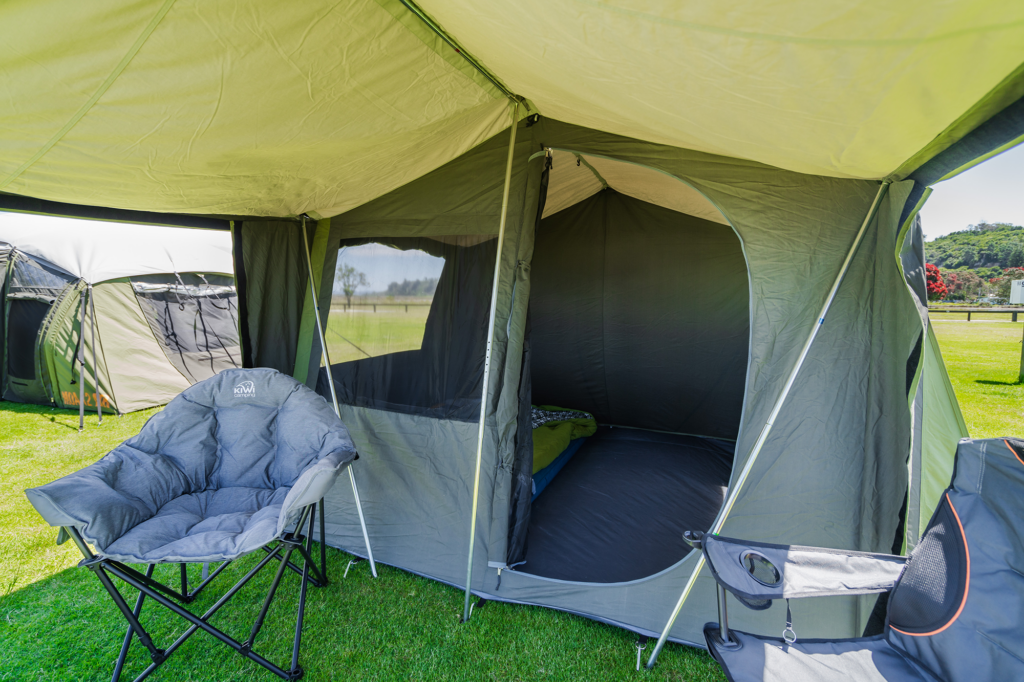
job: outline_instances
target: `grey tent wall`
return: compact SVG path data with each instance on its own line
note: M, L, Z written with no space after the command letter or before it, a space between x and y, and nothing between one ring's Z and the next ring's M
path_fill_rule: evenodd
M302 310L308 288L305 260L301 236L295 221L246 221L241 223L243 258L246 281L246 317L241 324L247 324L250 347L246 351L254 367L269 367L290 375L294 372L297 351L300 341Z
M743 400L749 337L749 281L740 242L730 227L664 208L606 189L543 220L538 231L537 251L533 260L532 350L534 403L565 406L592 412L599 423L731 439L737 438Z
M355 465L376 560L405 567L452 584L464 585L477 424L343 405L343 416L363 457ZM530 257L544 156L529 160L540 148L530 137L526 122L521 122L515 145L507 224L500 269L488 402L474 568L474 588L486 574L488 562L504 562L514 434L518 403L517 391L525 307L528 296L528 269L519 266ZM320 289L323 302L332 287L337 249L342 239L400 236L416 237L497 234L509 139L507 130L426 176L357 209L333 218ZM339 485L327 496L327 542L361 554L361 533L350 491ZM410 556L418 557L411 567Z

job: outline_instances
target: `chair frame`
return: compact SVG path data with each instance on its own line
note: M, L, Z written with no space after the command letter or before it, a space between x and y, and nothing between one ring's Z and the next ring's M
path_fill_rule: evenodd
M155 563L150 563L144 574L120 562L95 555L75 527L61 527L58 538L58 545L70 537L84 556L79 566L86 567L94 573L128 623L128 627L112 675L112 682L119 681L133 637L137 637L149 653L152 662L134 681L141 682L160 666L195 632L202 630L248 659L255 662L284 680L299 680L305 674L298 662L301 642L305 605L308 586L323 587L327 585L324 501L305 506L292 531L285 533L272 548L271 543L261 547L267 554L202 615L197 615L180 605L191 603L233 560L225 561L207 576L204 568L204 579L193 589L189 589L186 563L180 563L180 591L152 579ZM301 576L299 600L290 667L286 670L274 664L253 650L253 645L287 568ZM238 641L209 623L210 618L248 582L276 558L279 565L261 609L245 642ZM191 624L167 649L159 649L138 619L146 596ZM112 581L113 576L139 591L134 608L130 608ZM319 507L320 553L320 566L313 560L312 547L317 507ZM303 561L301 568L290 560L296 550Z

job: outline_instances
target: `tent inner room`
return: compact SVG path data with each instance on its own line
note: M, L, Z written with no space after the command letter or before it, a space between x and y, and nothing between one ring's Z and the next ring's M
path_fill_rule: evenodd
M521 546L515 571L566 581L609 583L643 579L673 566L691 550L681 539L684 530L709 530L725 499L742 410L749 349L749 285L741 243L725 217L706 197L682 181L650 168L590 155L554 150L545 206L537 232L532 267L527 345L534 461L530 511L525 537L510 537Z

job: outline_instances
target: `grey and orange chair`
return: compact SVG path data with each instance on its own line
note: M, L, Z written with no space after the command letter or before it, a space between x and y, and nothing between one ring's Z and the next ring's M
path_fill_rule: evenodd
M920 541L908 558L828 549L756 543L689 532L686 539L702 551L719 586L719 623L705 626L706 643L731 682L786 680L791 682L870 681L960 682L1024 680L1024 440L1009 438L961 441L958 445L952 479ZM788 603L790 599L889 592L884 630L876 636L839 640L797 639ZM736 631L728 627L727 593L749 608L767 608L772 600L787 599L787 621L781 638Z

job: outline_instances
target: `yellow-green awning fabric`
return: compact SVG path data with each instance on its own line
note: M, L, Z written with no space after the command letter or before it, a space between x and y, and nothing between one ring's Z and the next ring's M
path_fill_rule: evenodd
M248 0L244 2L75 0L5 2L0 10L3 42L0 72L0 191L72 203L173 212L285 216L308 212L328 217L359 205L429 172L510 125L510 102L396 1L350 0L339 2Z
M1010 75L1024 60L1024 3L1017 0L972 0L945 2L922 0L740 0L731 2L643 0L517 0L513 2L479 2L475 0L420 0L425 10L514 91L528 96L546 116L595 129L664 144L755 161L804 173L837 177L882 178L895 171Z
M400 0L285 1L273 0L10 0L0 4L3 46L0 58L0 191L65 202L165 212L326 217L348 211L437 168L510 125L509 100ZM547 117L637 139L750 160L809 174L861 178L885 178L910 162L922 162L1000 109L1023 85L1024 3L1014 0L870 0L609 1L595 0L421 0L423 11L505 85Z

